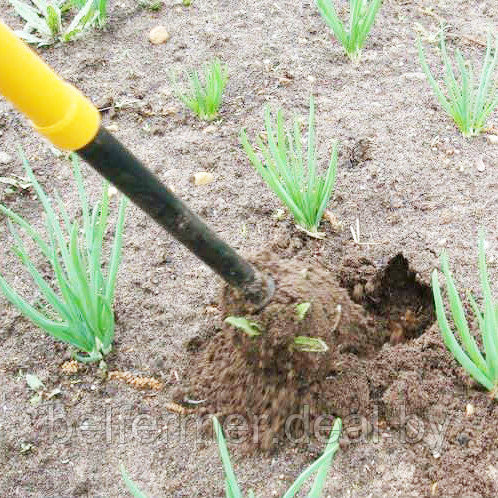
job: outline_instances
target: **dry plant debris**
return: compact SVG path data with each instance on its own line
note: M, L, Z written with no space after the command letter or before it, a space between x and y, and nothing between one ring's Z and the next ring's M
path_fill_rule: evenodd
M143 389L162 390L163 386L163 383L152 377L139 376L127 371L111 371L108 375L108 380L115 380L122 381L133 387L137 389Z
M69 361L65 361L60 367L63 373L69 375L77 373L79 371L80 365L76 360L71 360Z

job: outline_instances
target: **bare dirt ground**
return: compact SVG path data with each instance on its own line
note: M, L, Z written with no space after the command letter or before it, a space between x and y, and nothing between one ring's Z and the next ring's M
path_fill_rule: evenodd
M134 1L111 2L108 27L71 44L39 50L51 65L103 109L103 122L222 236L245 255L269 248L281 259L327 269L361 307L384 339L375 350L363 355L361 344L341 349L341 359L316 394L327 415L343 417L346 431L327 483L325 496L456 496L489 497L498 495L497 404L467 378L442 344L434 319L428 280L441 249L446 248L460 289L477 291L477 227L487 227L491 282L497 274L498 237L494 230L496 223L498 148L482 136L466 141L442 112L421 73L415 45L417 34L434 35L441 19L451 26L449 48L459 47L474 64L480 64L487 29L497 33L498 3L491 1L385 0L358 66L350 65L311 1L194 1L190 9L169 1L154 13ZM175 413L174 394L187 383L205 348L220 340L222 317L218 297L221 285L212 273L136 208L130 206L116 298L117 331L115 349L108 359L108 369L157 378L165 385L160 391L139 390L122 382L106 379L95 365L68 376L60 367L69 357L68 348L43 335L0 296L0 467L0 495L30 497L127 496L118 469L120 461L149 496L196 497L223 496L223 477L216 444L198 431L196 413ZM288 220L278 221L271 217L280 204L254 172L238 142L237 132L245 126L252 136L261 130L264 105L306 115L311 91L315 95L320 152L324 165L333 140L339 141L341 151L336 194L329 206L345 228L337 233L324 221L325 241L308 240ZM323 440L280 441L270 453L229 444L240 485L262 497L279 496L323 448ZM10 155L13 161L0 165L0 176L24 175L16 149L21 144L39 179L49 193L58 190L70 209L78 209L68 160L55 157L48 146L5 101L0 101L0 150ZM198 121L175 100L168 77L170 71L197 66L217 55L229 65L230 78L220 119L211 126ZM9 248L12 241L3 222L0 227L0 270L26 297L37 298ZM0 190L0 201L42 228L41 209L30 191L12 195ZM33 407L24 374L38 374L49 392L59 387L61 393ZM147 39L150 28L163 23L172 35L166 45L152 46ZM212 171L216 180L206 187L193 187L188 178L198 170ZM90 191L97 196L102 181L88 168L83 169ZM13 27L20 27L11 7L1 0L3 20ZM362 246L355 245L349 229L359 218ZM433 68L441 61L433 44L427 54ZM498 128L496 112L489 123Z

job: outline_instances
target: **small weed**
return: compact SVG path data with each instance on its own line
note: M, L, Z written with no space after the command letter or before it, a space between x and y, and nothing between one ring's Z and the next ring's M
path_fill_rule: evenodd
M55 0L51 2L44 0L31 0L31 4L20 0L9 0L18 15L26 21L24 28L15 32L18 36L27 42L43 46L49 45L59 41L66 42L73 40L92 27L103 27L106 20L107 0ZM67 27L64 21L73 10L77 11Z
M460 82L459 82L450 62L445 43L444 28L440 30L440 44L444 70L444 79L447 97L441 88L440 84L434 78L428 65L420 38L418 40L419 59L429 83L442 107L454 120L459 129L465 137L478 135L482 130L488 117L498 105L498 88L493 82L493 74L498 58L498 42L495 47L494 56L491 55L492 49L492 39L491 34L488 35L486 52L478 85L475 84L474 75L471 64L463 59L461 52L457 48L456 55L457 66L460 73Z
M481 332L484 354L480 352L479 348L469 329L463 306L449 269L448 258L444 251L441 256L441 268L446 281L451 314L461 342L458 341L447 320L439 286L437 269L432 272L432 286L438 324L446 346L451 351L455 358L471 377L491 392L498 399L498 306L492 299L485 257L485 241L484 234L481 230L479 244L479 273L484 303L484 310L480 310L473 296L469 293L468 298Z
M261 335L262 327L256 322L247 320L246 318L242 317L229 316L225 320L226 323L245 332L249 337L255 337Z
M78 221L71 221L62 200L57 196L58 214L54 209L51 202L37 181L23 153L21 154L26 173L45 211L46 228L49 238L48 244L28 222L1 204L0 213L7 217L10 230L15 241L13 251L25 266L36 284L44 302L39 305L31 305L14 291L0 274L0 289L9 301L34 323L53 337L74 346L79 351L74 358L84 362L100 361L111 350L114 334L114 315L112 309L117 272L119 266L125 213L126 199L121 199L113 246L106 277L102 269L102 250L109 212L108 184L104 185L102 200L90 210L77 159L73 155L73 172L77 187L83 215L82 232ZM58 293L54 289L52 283L45 280L32 261L14 224L20 227L33 241L53 270L55 283L58 287Z
M314 123L314 101L312 96L310 102L307 153L307 168L304 167L301 132L299 119L295 118L293 132L288 131L285 125L282 110L277 110L275 129L272 121L272 117L269 107L265 112L265 125L268 145L264 144L260 137L256 137L256 143L263 157L263 162L258 156L249 142L245 130L240 132L240 140L252 164L268 185L288 208L292 214L297 225L311 236L318 238L325 237L318 230L322 217L335 186L337 163L337 148L334 144L329 166L325 178L318 176L317 171L316 149Z
M190 88L186 93L178 90L175 78L173 78L173 85L177 88L176 92L179 99L201 119L209 121L217 118L222 101L222 95L228 79L228 73L227 66L218 59L214 59L211 63L205 65L202 78L202 82L198 72L194 70L193 72L187 74Z
M381 6L382 0L350 0L350 10L349 31L345 26L338 16L332 0L315 0L318 9L323 18L343 47L346 53L351 60L358 61L367 36L375 20L376 15Z
M311 302L304 302L297 305L296 306L296 311L298 318L299 321L302 321L305 317L309 310L311 306Z

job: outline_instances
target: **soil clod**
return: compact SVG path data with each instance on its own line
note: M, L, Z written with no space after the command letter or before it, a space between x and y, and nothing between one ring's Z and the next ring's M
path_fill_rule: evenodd
M252 261L260 271L271 274L275 281L276 289L272 300L263 310L256 312L251 304L246 302L236 290L226 286L223 292L221 308L223 316L243 317L259 325L262 331L260 335L252 337L226 323L218 334L212 337L201 355L198 368L192 375L190 388L192 397L207 400L206 405L200 408L201 413L235 414L267 422L257 429L261 437L251 439L258 446L268 450L288 432L294 437L298 437L299 429L288 423L289 416L308 410L311 418L323 413L328 391L322 384L334 385L329 379L330 372L340 370L341 354L352 351L366 354L371 342L368 338L376 332L361 306L353 302L345 289L341 288L329 271L318 265L299 260L280 261L268 254L263 254ZM326 353L297 352L293 347L294 339L301 336L320 339L329 347ZM299 316L295 306L305 302L311 305L303 318Z

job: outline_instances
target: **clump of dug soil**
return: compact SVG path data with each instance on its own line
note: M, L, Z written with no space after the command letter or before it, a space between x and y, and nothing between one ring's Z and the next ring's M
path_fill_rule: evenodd
M222 296L222 317L233 316L244 317L259 324L262 331L261 336L251 337L224 322L220 332L212 337L200 355L198 365L191 375L188 396L207 401L202 406L201 413L212 413L222 418L230 414L242 415L249 423L252 442L264 449L269 449L285 435L303 429L285 426L289 416L308 409L310 418L324 413L323 383L331 372L337 372L341 354L352 350L356 355L367 356L380 345L372 320L368 319L362 307L352 301L347 291L341 288L330 272L316 263L311 264L301 260L280 261L269 254L262 254L252 261L261 271L272 274L277 288L271 302L258 313L230 287L225 287ZM322 339L330 349L324 353L301 352L293 349L294 337L307 336ZM296 306L304 301L312 304L302 321L297 315Z

